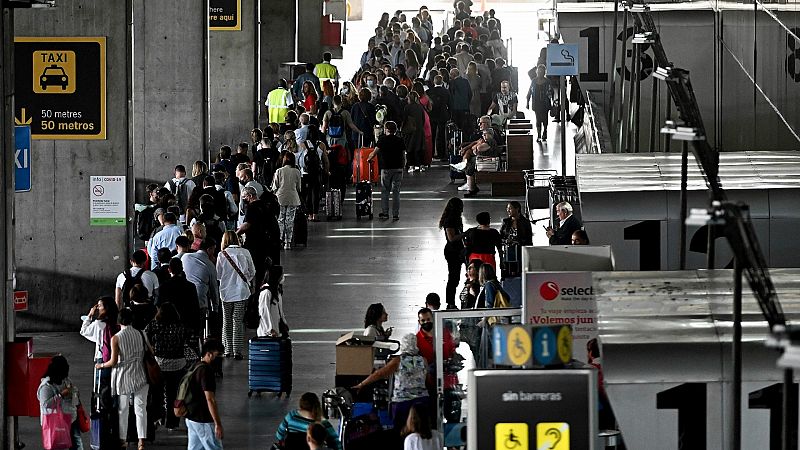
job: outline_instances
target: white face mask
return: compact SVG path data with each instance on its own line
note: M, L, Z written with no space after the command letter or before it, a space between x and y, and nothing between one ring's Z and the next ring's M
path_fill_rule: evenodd
M349 88L347 86L343 86L345 87L342 87L341 92L343 94L348 94L349 92Z

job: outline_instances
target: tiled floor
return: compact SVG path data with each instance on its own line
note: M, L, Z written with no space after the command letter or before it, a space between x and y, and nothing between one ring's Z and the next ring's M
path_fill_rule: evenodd
M444 240L436 225L445 202L456 193L456 186L450 185L445 166L435 167L426 173L404 174L400 221L356 220L351 191L347 196L344 221L311 223L308 248L288 251L284 263L287 274L285 286L285 309L294 340L294 393L288 401L269 395L247 399L247 361L224 360L225 378L220 382L218 395L226 434L224 442L227 449L267 448L282 417L288 410L294 408L301 393L306 391L321 392L333 386L334 368L334 341L342 333L363 327L363 316L368 303L383 302L389 314L389 325L396 327L395 336L416 331L416 313L428 292L437 292L443 297L446 278L446 266L442 252ZM78 335L79 321L76 317L75 333L55 333L35 335L35 351L61 351L72 364L71 374L87 402L90 397L92 344ZM504 216L507 199L491 198L487 192L482 192L475 198L466 200L464 217L467 226L473 226L476 213L486 210L492 214L492 221L497 227ZM40 446L39 418L20 418L21 439L30 449ZM175 432L157 431L157 441L148 446L160 448L180 448L186 445L185 429ZM379 189L375 189L375 206L379 209ZM544 232L540 229L536 238L540 243Z

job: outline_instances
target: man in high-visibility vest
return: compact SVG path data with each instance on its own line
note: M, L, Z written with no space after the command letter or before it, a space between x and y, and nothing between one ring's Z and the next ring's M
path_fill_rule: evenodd
M284 123L289 108L293 103L291 92L288 89L288 82L284 79L280 79L277 87L268 94L265 104L268 108L269 122L281 124Z
M330 80L333 84L335 89L338 91L339 83L339 75L337 67L331 64L332 54L326 51L323 55L323 62L316 65L313 72L319 79L320 83L322 83L326 80Z

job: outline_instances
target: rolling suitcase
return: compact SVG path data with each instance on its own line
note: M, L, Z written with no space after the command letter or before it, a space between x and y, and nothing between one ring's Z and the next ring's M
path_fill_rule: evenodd
M292 243L294 246L301 245L307 248L308 234L308 222L306 210L300 205L296 210L294 219Z
M325 209L328 221L338 220L342 220L342 211L341 190L337 189L328 189L325 194Z
M459 164L463 159L460 153L460 146L461 148L463 138L461 130L459 130L454 122L447 122L446 129L447 135L449 142L449 146L451 149L449 157L449 164ZM452 184L458 179L466 179L466 174L461 171L456 171L451 168L449 173L451 182Z
M373 191L372 184L368 181L361 181L356 184L355 196L356 200L356 214L357 220L365 216L372 220L373 216L372 206L373 200Z
M287 398L291 394L292 386L292 344L290 338L255 337L249 340L248 371L248 383L249 387L248 398L254 393L268 392L285 393Z
M362 147L357 149L354 151L353 172L353 182L356 183L363 181L368 181L372 183L376 183L379 182L379 170L377 158L372 159L372 161L366 160L375 148ZM363 143L363 137L361 139Z
M111 395L110 386L101 387L101 370L94 369L94 382L90 418L90 449L95 450L119 447L117 410L113 403L113 399Z

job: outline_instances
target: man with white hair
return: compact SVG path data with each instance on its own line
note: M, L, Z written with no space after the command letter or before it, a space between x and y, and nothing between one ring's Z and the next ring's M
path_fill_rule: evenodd
M572 242L572 234L576 231L581 229L582 225L573 214L573 208L571 204L567 202L562 202L557 204L557 213L559 220L559 224L557 230L550 227L546 227L546 233L549 239L550 245L570 245Z

